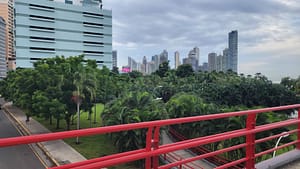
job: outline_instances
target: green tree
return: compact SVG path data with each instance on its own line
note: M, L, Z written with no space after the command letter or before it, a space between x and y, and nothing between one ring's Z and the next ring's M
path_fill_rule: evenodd
M194 73L192 66L189 64L183 64L179 66L176 71L176 75L179 77L187 77L193 75L193 71Z
M166 77L168 72L170 71L170 69L169 62L164 62L159 65L159 69L154 73L158 75L161 77Z
M118 98L115 100L107 104L102 115L103 125L112 125L134 123L148 121L157 120L166 118L166 112L163 103L159 100L155 100L152 95L146 92L132 92ZM127 151L145 147L146 142L145 144L146 132L144 128L143 130L127 131L116 133L112 135L114 141L120 152Z

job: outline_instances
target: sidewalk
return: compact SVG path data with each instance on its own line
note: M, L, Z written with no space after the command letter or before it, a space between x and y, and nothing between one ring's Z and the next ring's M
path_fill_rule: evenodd
M198 160L194 161L190 163L188 163L189 165L194 166L200 166L204 169L213 169L214 167L209 164L210 163L203 161L205 160ZM174 152L183 159L187 159L188 158L194 157L195 155L188 151L184 150L179 150ZM173 143L173 142L169 136L164 130L162 133L162 144L165 145L163 144L168 144Z
M45 159L42 157L44 161L47 165L49 167L53 167L53 163L56 165L62 165L64 164L77 162L86 160L86 158L85 158L70 146L63 141L61 140L56 140L54 141L42 142L36 145L41 149L48 159ZM5 111L17 124L25 135L38 134L45 133L49 133L51 132L35 120L31 118L29 122L26 122L26 116L21 110L14 106L8 103L5 103L3 99L1 97L0 102L0 104L3 105ZM52 164L49 163L49 160L52 161ZM41 153L36 152L39 154Z

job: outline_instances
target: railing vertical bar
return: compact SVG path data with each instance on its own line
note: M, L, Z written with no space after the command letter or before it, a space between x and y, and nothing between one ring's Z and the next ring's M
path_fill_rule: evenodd
M159 139L160 135L159 137L160 131L160 126L157 126L154 131L153 147L153 150L155 150L159 148ZM159 165L159 156L154 156L153 159L153 169L158 169Z
M246 164L246 168L249 169L254 169L255 163L255 134L247 134L246 137L246 160L247 158ZM247 121L246 126L247 130L253 130L255 128L256 124L256 114L248 114L247 119Z
M300 123L298 123L298 129L297 136L298 144L297 142L296 147L299 151L300 147ZM297 112L298 116L298 120L300 120L300 108L298 108L298 114Z
M147 152L151 151L152 145L152 135L153 127L149 127L147 132L146 139L146 150ZM145 160L145 169L151 169L151 157L147 157Z

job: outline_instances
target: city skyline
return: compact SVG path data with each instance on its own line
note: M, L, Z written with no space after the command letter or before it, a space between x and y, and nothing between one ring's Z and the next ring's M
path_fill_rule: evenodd
M200 50L200 60L199 65L207 61L208 53L215 52L220 55L227 43L227 33L232 30L239 30L239 73L252 74L259 72L265 75L270 79L274 81L279 81L283 76L297 77L300 67L296 64L300 62L300 47L299 27L300 3L294 0L285 1L281 0L262 0L259 4L250 1L244 2L235 0L219 1L210 1L206 0L200 1L189 0L182 3L175 3L169 0L163 1L151 1L151 2L132 0L129 1L103 0L104 7L113 10L113 49L118 50L118 66L120 67L127 64L128 55L136 60L141 60L145 56L149 58L166 48L170 55L170 66L174 67L174 52L178 50L181 58L187 57L189 50L193 47L198 46Z

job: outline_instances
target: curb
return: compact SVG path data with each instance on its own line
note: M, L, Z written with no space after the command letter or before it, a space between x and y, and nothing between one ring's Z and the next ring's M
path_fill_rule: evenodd
M12 120L14 120L17 124L17 126L20 130L23 136L24 135L30 135L32 134L27 127L22 124L22 122L15 117L5 106L1 107L3 108L4 112L12 118ZM42 143L38 142L39 143L33 143L36 144L39 149L42 150L42 151L47 158L56 166L60 166L60 165L51 154L47 151ZM41 158L39 154L37 152L37 156L38 154L39 158Z

